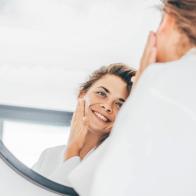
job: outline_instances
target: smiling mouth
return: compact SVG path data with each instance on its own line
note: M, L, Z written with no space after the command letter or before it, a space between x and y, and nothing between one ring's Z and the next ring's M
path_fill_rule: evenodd
M107 123L112 121L106 117L98 112L92 110L93 114L99 119L102 121L105 121L103 122Z

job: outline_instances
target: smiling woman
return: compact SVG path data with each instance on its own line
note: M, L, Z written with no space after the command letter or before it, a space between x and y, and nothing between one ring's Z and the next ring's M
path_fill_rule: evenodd
M131 90L132 84L132 77L136 75L134 70L123 64L111 64L111 65L103 67L93 72L87 81L81 85L78 97L78 104L73 116L72 119L69 138L67 146L58 146L47 149L43 152L37 163L33 167L34 170L46 177L64 185L69 185L67 178L73 169L105 140L109 136L119 110L127 98Z
M85 147L78 153L77 143L82 146L83 141L81 136L84 132L79 130L70 138L69 149L67 143L68 135L70 128L70 118L76 103L75 89L88 73L102 65L106 65L112 62L124 62L136 67L144 45L145 35L148 31L150 26L156 25L155 9L145 9L149 4L141 0L111 0L107 1L101 0L88 1L70 0L0 0L0 6L0 120L0 138L3 143L0 148L0 154L4 152L5 147L21 162L11 159L11 154L6 153L4 157L22 175L7 175L13 171L0 159L0 181L2 185L0 189L0 195L18 195L22 196L41 195L53 195L46 190L46 194L32 191L29 181L24 178L24 183L18 184L18 178L22 176L33 178L44 187L43 183L50 184L49 189L62 193L61 188L43 179L37 174L22 166L22 163L30 168L38 159L42 151L50 147L63 144L62 148L62 162L71 155L69 150L74 151L74 156L83 159L87 156L86 152L96 148L108 135L110 131L109 126L113 125L116 116L127 95L114 95L113 87L120 88L121 80L109 75L102 78L102 84L96 88L92 95L101 101L108 100L101 107L93 102L86 104L91 100L87 96L88 92L85 97L86 117L90 117L89 124L92 133L104 133L95 148ZM115 110L112 114L103 110L106 106ZM107 77L114 85L105 86ZM49 171L53 171L54 167L51 160L46 166L52 165ZM153 15L153 21L146 23L146 20ZM65 144L68 152L65 156ZM64 187L64 194L69 193ZM119 80L119 86L114 82ZM92 141L89 136L86 141ZM50 176L46 170L45 176ZM94 129L97 125L100 129ZM76 125L74 119L72 124ZM71 147L76 145L77 149ZM60 156L59 149L57 155Z
M85 115L88 119L90 130L100 130L101 133L109 133L112 127L117 114L120 108L125 101L129 94L131 90L132 84L131 78L135 75L135 70L130 68L125 65L121 64L112 64L107 67L103 67L94 72L90 77L88 81L83 84L80 89L79 98L84 98L85 102ZM101 126L96 124L96 120L98 124L102 122L102 126Z

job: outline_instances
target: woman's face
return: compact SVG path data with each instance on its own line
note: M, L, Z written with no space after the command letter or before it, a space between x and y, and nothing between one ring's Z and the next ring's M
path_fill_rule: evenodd
M84 96L85 104L85 115L88 119L89 125L89 131L91 131L95 133L100 135L104 135L105 133L109 133L112 127L115 120L117 114L123 103L124 103L128 96L127 86L125 82L120 78L117 76L108 74L104 76L93 84L83 96Z

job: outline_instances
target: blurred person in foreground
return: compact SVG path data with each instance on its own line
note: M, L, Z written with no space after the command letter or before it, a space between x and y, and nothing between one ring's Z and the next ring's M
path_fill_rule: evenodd
M170 196L191 196L196 195L196 98L196 7L196 0L164 0L162 9L163 15L158 31L150 33L144 53L141 62L140 67L136 75L134 89L131 95L121 110L109 139L104 144L101 149L90 156L85 162L70 175L69 179L72 185L81 196ZM86 168L88 168L89 175L88 181L82 182L76 178L76 174L80 179L88 174ZM97 156L100 163L93 167L89 167L92 161L96 161Z

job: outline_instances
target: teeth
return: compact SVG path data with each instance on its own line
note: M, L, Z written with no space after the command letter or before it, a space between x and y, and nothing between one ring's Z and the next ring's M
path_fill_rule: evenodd
M98 112L94 112L95 115L102 120L106 122L108 121L108 119L99 113Z

